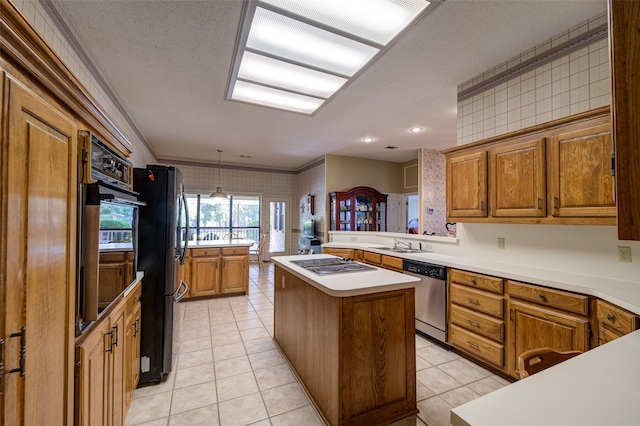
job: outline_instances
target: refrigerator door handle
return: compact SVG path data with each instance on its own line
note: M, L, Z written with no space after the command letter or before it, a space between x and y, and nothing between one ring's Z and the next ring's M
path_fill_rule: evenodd
M188 249L189 233L190 229L189 226L189 216L187 202L185 193L183 188L181 188L182 204L184 208L185 216L185 231L186 237L184 241L184 245L181 253L179 257L179 261L180 265L183 265L186 257L187 247ZM179 232L179 235L182 235L182 232Z
M183 281L181 281L181 283L176 292L182 287L184 287L184 291L181 293L176 295L175 298L175 302L178 302L187 294L189 287L187 283Z

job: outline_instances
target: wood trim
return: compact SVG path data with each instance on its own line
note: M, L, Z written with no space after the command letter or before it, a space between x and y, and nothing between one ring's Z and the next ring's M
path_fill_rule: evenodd
M640 119L640 77L639 73L640 65L640 1L609 0L609 38L612 90L612 120L616 158L616 193L618 238L622 240L640 240L640 178Z
M610 106L606 106L555 120L508 133L467 144L461 145L441 151L445 155L467 150L478 147L483 147L506 140L512 139L523 136L533 136L539 132L545 132L566 125L579 123L579 122L600 116L610 114Z
M73 74L16 7L7 0L0 0L0 48L3 60L11 60L26 71L33 79L45 87L67 107L75 114L81 118L118 151L128 157L132 152L131 148L132 144L107 116L89 92Z

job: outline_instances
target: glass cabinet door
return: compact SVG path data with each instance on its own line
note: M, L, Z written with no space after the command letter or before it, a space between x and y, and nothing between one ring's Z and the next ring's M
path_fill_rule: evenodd
M339 226L338 230L343 231L351 231L351 199L345 199L340 201L339 202Z
M372 230L373 224L372 216L373 210L372 197L367 195L355 195L355 230L360 231L368 231Z
M376 226L376 231L386 232L386 202L377 202L376 205L376 220L375 218Z

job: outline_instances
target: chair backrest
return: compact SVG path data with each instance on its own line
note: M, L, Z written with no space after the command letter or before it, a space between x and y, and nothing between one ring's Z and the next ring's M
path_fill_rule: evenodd
M258 253L262 253L264 245L266 240L267 234L265 233L263 233L260 238L258 245L257 250Z
M518 369L520 374L520 378L522 379L573 357L583 353L579 351L558 352L546 347L542 348L537 348L522 353L518 359Z

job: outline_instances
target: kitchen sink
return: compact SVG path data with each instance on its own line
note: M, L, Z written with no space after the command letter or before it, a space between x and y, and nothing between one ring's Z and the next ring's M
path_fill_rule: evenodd
M401 247L370 247L381 250L386 250L391 251L397 253L422 253L423 251L424 250L416 249L412 249Z

